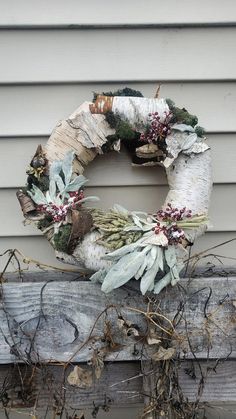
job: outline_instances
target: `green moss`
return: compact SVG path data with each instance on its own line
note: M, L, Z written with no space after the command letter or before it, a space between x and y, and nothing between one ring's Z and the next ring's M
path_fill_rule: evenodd
M57 233L53 236L55 249L59 251L66 252L66 254L68 250L68 246L71 233L71 229L72 229L71 225L67 224L68 225L62 225Z
M26 188L27 190L31 190L32 186L34 185L38 187L41 191L46 192L49 188L49 177L45 175L42 175L39 179L37 178L32 174L29 174L27 178L27 183Z
M204 128L200 126L197 126L195 129L195 131L199 138L200 137L204 137L206 133Z
M193 127L198 124L198 120L197 116L191 114L184 108L181 109L181 108L176 107L174 102L170 99L166 99L166 101L168 105L173 116L170 122L173 123L181 123L192 126Z
M138 97L143 97L142 93L139 91L126 87L113 92L109 91L110 92L105 92L99 93L93 92L94 94L93 98L93 102L95 102L98 95L100 94L106 96L121 96Z
M43 219L39 221L37 227L41 230L43 230L49 227L51 224L53 220L51 216L46 215Z
M121 119L119 115L114 113L113 111L109 111L105 114L105 118L108 123L109 124L111 128L116 129L117 125L120 123Z

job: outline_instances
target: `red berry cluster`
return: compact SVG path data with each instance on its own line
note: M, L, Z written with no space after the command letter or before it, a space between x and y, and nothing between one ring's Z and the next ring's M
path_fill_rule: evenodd
M153 230L156 234L164 233L168 240L168 245L174 245L182 242L185 237L184 231L180 228L178 226L177 222L182 220L186 218L190 218L192 215L192 211L185 208L187 207L181 208L183 209L173 208L169 202L165 210L161 210L157 212L157 223ZM166 222L166 225L161 225L160 221Z
M166 210L159 210L157 213L157 219L164 221L169 221L171 222L176 221L180 221L186 218L191 218L192 216L192 211L187 209L186 207L182 208L183 209L173 208L171 204L172 203L168 203L166 208L164 209Z
M69 192L70 197L64 201L66 202L60 205L57 205L53 203L52 202L47 205L46 204L40 205L36 208L40 211L46 213L46 214L51 216L53 220L53 222L57 222L64 221L69 210L74 209L76 209L81 206L81 202L80 202L84 197L84 192L82 191L78 191L74 192Z
M140 136L140 140L143 141L150 143L158 143L158 141L163 140L167 137L171 130L170 125L170 121L173 115L169 112L165 112L165 116L164 119L159 116L158 112L154 112L156 113L149 113L148 118L150 125L146 132L141 134Z

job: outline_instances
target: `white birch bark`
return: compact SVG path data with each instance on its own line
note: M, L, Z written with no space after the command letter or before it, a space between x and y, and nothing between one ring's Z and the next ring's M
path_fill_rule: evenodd
M149 113L158 112L162 122L169 111L169 108L165 100L165 99L134 97L113 97L112 111L119 114L129 121L130 124L135 127L140 129L140 126L144 124L147 121Z

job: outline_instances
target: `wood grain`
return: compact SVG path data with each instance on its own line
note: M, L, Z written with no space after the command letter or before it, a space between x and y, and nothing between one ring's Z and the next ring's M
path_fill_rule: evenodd
M141 367L139 362L118 362L114 363L106 363L100 379L93 384L91 388L85 389L79 389L68 384L66 380L73 367L69 365L65 375L65 386L66 408L73 409L80 409L86 407L109 405L107 406L141 406L144 402L144 395L148 395L143 388L143 384L145 369ZM37 398L37 408L44 410L47 406L52 409L56 405L59 411L62 402L63 392L61 388L64 376L63 367L50 365L37 367L6 365L0 367L0 388L2 400L8 401L7 407L23 409L33 407ZM235 383L236 361L227 361L221 364L214 370L216 363L212 361L191 362L186 360L178 366L179 383L184 394L190 401L195 401L201 376L199 366L203 373L205 383L200 402L236 402L236 387ZM155 382L158 377L153 377L152 370L146 369L146 380ZM88 368L83 363L79 365L84 368ZM22 387L22 376L24 383Z
M104 321L107 320L111 326L112 333L115 337L115 343L112 350L107 353L106 360L136 360L143 356L150 357L150 347L143 348L144 342L141 338L146 332L147 325L143 316L132 309L146 310L146 304L138 289L137 281L106 295L100 291L100 286L87 282L71 282L21 283L6 283L2 285L2 303L0 315L1 324L0 345L0 363L7 363L21 360L44 361L54 360L80 362L89 361L95 349L104 347ZM182 279L179 287L169 288L156 297L162 313L172 321L179 312L178 320L171 344L175 346L185 358L201 358L236 357L236 345L235 308L232 303L236 298L236 279L232 278L207 278L207 284L204 278L196 278L189 283L187 279ZM133 324L137 324L139 328L139 338L127 337L118 327L118 318L120 314ZM50 273L45 276L50 280Z

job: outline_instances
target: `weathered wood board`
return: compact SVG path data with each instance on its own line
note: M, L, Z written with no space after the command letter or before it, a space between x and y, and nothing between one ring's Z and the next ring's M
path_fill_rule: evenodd
M73 366L69 366L64 376L63 367L57 366L47 366L45 369L36 367L35 371L30 367L26 365L22 366L0 366L0 386L2 397L2 402L7 396L8 402L8 407L15 408L20 408L33 407L37 401L37 409L52 408L57 403L58 411L64 395L62 390L65 389L66 401L66 407L73 409L80 409L86 406L103 406L106 404L109 406L131 406L143 403L144 398L143 381L143 372L139 362L118 362L114 363L107 363L99 380L94 382L92 386L86 389L70 386L67 381L67 377L72 370ZM217 366L215 371L216 361L202 361L200 363L203 373L206 378L201 399L202 402L219 402L220 400L231 402L236 401L236 365L235 361L227 361ZM185 361L181 363L178 371L181 388L185 396L191 401L196 400L199 382L201 378L199 367L196 361ZM21 378L24 378L23 385Z
M84 281L50 281L50 273L45 273L45 278L48 282L3 283L1 289L0 326L0 364L31 360L35 362L61 361L66 362L86 362L90 360L94 350L104 347L105 326L108 322L115 340L105 360L123 361L144 359L150 357L150 351L143 338L148 328L144 314L134 311L139 309L145 313L147 309L147 300L140 293L137 282L132 282L110 294L106 295L100 291L100 285ZM156 306L159 312L175 323L175 330L169 346L175 346L183 358L217 359L236 356L236 309L234 305L236 298L236 281L235 277L225 278L196 278L189 282L186 278L181 280L179 286L165 290L157 297ZM119 329L118 320L119 315L133 324L138 326L138 336L126 336L123 331ZM154 352L156 345L151 345Z

